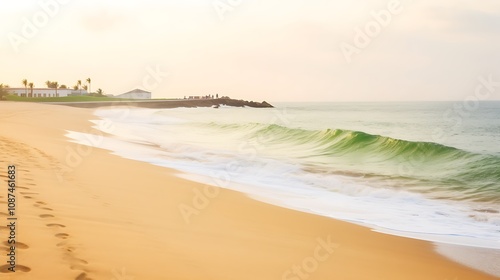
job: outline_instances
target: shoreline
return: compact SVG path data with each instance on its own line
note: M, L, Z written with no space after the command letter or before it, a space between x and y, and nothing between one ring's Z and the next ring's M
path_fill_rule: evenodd
M0 142L6 153L1 160L4 165L13 163L19 166L19 207L22 211L18 238L25 246L18 251L24 266L31 269L27 272L15 272L16 279L71 279L75 277L95 279L111 278L117 273L126 273L136 279L300 279L323 279L335 277L339 279L449 279L497 279L451 261L435 252L432 243L374 232L367 228L345 222L262 203L237 192L213 187L179 178L173 170L119 157L103 150L70 143L64 135L66 129L88 133L95 132L91 127L92 110L40 104L12 103L0 103L2 113ZM191 213L192 219L188 224L179 212L182 207Z

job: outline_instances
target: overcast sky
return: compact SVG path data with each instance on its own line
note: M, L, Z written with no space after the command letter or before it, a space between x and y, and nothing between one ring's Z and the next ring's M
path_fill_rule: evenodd
M118 0L42 0L38 1L24 0L20 1L2 1L0 5L0 43L1 63L0 82L21 88L24 77L41 88L47 79L73 87L78 79L92 78L92 90L99 88L110 94L118 94L137 88L153 91L153 98L180 97L187 95L216 94L261 101L361 101L460 100L474 93L479 77L490 75L500 82L500 0L442 0L438 1L424 0L252 0ZM500 92L492 96L500 100Z

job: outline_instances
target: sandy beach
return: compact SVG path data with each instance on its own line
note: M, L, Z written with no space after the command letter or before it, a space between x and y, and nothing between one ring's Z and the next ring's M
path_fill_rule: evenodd
M92 110L53 105L5 102L0 102L0 174L3 186L0 192L1 243L3 251L10 251L5 243L8 239L7 172L9 165L14 165L16 172L16 272L8 272L5 253L1 258L0 279L198 279L290 279L420 279L460 280L469 279L497 279L454 262L434 252L432 243L378 233L357 225L274 206L250 199L243 194L185 180L176 176L176 171L118 157L106 151L70 143L64 135L67 130L91 133L96 132L89 120L96 119Z

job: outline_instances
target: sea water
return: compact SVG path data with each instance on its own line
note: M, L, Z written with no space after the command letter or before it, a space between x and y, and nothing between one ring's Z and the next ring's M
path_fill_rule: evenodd
M108 149L121 156L183 171L188 178L225 188L241 191L256 199L286 207L365 225L382 232L433 241L478 247L500 249L500 102L487 101L465 106L460 102L381 103L278 103L272 109L238 108L231 107L209 108L146 109L128 108L98 109L94 126L107 134L98 144L86 141L90 136L79 132L68 132L67 136L76 142Z

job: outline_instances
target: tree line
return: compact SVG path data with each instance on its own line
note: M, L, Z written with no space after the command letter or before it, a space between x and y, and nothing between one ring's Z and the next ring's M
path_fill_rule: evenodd
M10 87L7 85L2 84L4 83L0 83L0 100L4 99L6 95L7 96L9 94L7 89Z
M87 94L91 96L97 96L99 97L104 96L103 90L99 88L96 92L91 92L91 78L86 78L86 84L82 84L82 80L77 80L76 84L71 88L76 91L79 90L80 94L82 94L82 89L88 92ZM55 89L55 94L57 98L59 95L57 91L59 89L69 89L65 84L58 84L60 82L47 80L44 84L49 88ZM25 88L25 96L30 97L34 97L33 93L34 83L30 82L26 79L22 79L22 83ZM27 91L29 87L29 92Z

